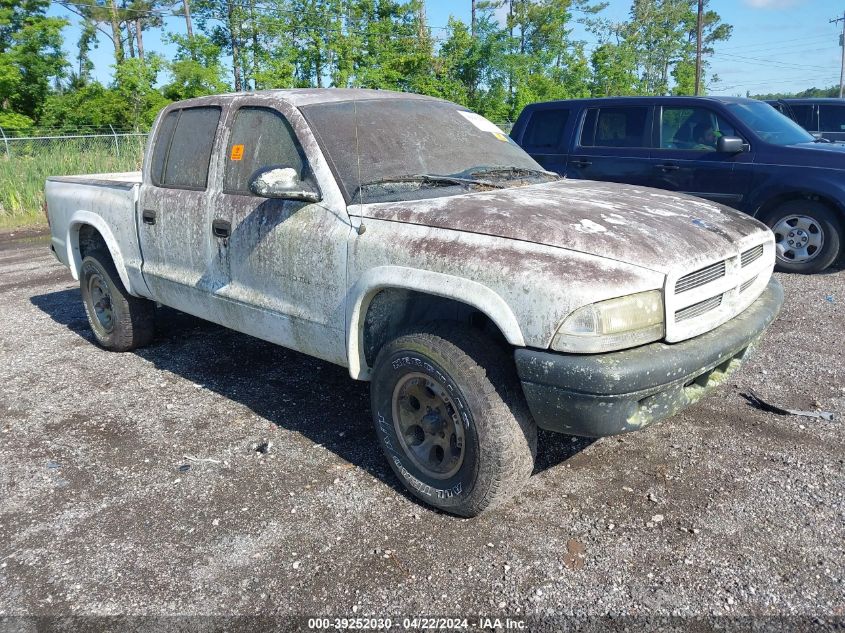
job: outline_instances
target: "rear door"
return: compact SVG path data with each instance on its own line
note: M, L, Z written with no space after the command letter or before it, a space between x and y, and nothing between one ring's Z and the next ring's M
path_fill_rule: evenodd
M201 317L208 305L209 295L221 281L216 269L208 212L209 190L209 171L212 166L218 126L224 111L219 105L172 109L166 112L157 127L150 160L145 170L140 202L141 218L139 237L143 258L143 275L153 297L164 304Z
M568 142L572 126L571 107L555 104L542 104L537 106L532 110L521 139L520 145L545 169L561 174L566 170Z
M573 178L588 179L640 185L648 185L651 179L650 157L652 141L652 115L653 107L644 105L590 107L585 110L574 150L567 161L566 176Z
M712 108L694 105L660 106L657 113L658 145L652 153L653 186L663 189L693 195L736 207L741 203L747 184L739 181L734 172L735 162L747 159L748 153L732 154L718 152L716 148L719 136L738 136L739 134L732 124Z

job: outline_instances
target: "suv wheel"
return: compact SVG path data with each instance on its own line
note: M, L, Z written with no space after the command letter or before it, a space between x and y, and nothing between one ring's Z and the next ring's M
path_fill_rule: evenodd
M774 232L776 244L776 266L779 271L801 273L813 273L823 270L832 264L839 255L842 232L839 217L825 204L810 200L791 200L764 214L761 218Z
M377 356L371 386L371 398L376 431L391 468L414 496L439 509L462 516L474 516L501 503L519 490L533 471L537 432L528 412L515 372L513 358L495 344L475 331L450 325L427 328L401 336L385 345Z

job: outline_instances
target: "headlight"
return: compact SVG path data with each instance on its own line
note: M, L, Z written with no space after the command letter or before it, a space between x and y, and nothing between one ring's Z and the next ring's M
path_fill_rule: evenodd
M661 339L664 335L664 309L661 290L654 290L594 303L577 309L566 318L553 339L552 348L557 351L577 353L598 353L628 348Z

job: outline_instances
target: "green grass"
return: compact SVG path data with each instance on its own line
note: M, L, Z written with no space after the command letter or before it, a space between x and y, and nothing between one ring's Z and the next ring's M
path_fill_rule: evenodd
M4 144L0 143L0 228L17 228L45 223L42 210L44 199L44 184L48 176L134 171L139 169L143 152L143 139L120 139L120 147L116 149L112 138L88 138L33 141L15 140L10 143L10 156L6 156Z

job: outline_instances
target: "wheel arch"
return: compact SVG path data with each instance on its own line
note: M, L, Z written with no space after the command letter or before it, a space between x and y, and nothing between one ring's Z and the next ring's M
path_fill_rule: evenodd
M368 270L350 290L347 319L347 352L350 374L353 379L369 380L374 355L392 334L411 324L431 321L431 315L449 314L453 309L457 318L449 319L470 323L498 336L509 345L524 346L525 342L517 319L505 301L491 289L477 282L440 273L398 266L384 266ZM381 301L386 308L383 315L374 314L371 308L378 307ZM399 314L398 318L388 320L387 316ZM474 315L481 315L480 319L473 323ZM373 328L382 328L374 334Z
M71 275L78 281L82 262L86 253L101 244L109 253L123 285L130 294L134 294L132 287L117 241L108 225L100 216L88 211L77 211L70 220L66 237L67 255L70 265Z
M828 194L815 192L810 190L792 190L781 192L768 198L758 205L753 215L755 218L759 219L772 210L785 203L795 200L809 200L819 202L826 205L838 214L840 220L845 220L845 206L835 198L837 197Z

